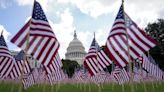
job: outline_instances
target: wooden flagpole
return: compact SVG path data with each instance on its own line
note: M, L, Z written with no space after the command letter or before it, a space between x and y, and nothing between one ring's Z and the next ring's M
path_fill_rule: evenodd
M127 31L127 23L126 26L125 31L126 29L125 33L126 31L126 35L127 43L126 43L128 47L127 50L128 48L128 57L129 61L130 75L130 80L131 88L131 92L135 92L134 89L133 75L133 74L132 70L133 72L132 67L132 62L130 56L130 50L129 41L129 37ZM124 19L125 21L124 10L124 0L122 0L123 14ZM126 21L125 22L126 24Z
M120 84L122 85L122 92L125 92L124 84Z
M101 92L101 88L99 83L98 88L99 88L99 92Z
M114 68L114 63L112 63L112 67L111 74L113 72ZM112 92L114 89L114 82L112 82ZM112 60L112 62L113 62L113 61Z
M153 92L154 92L154 84L152 80L151 85L152 83ZM147 54L148 52L148 57L150 57L150 54L148 50Z
M139 66L141 71L141 75L142 79L141 80L143 85L144 91L145 92L147 92L145 83L143 79L143 75L142 66L140 62L139 61Z
M26 54L27 56L27 50L29 46L29 41L30 35L29 30L30 31L30 26L29 24L29 29L28 33L27 34L26 46L24 52L25 52L24 59L25 61L27 59ZM22 65L21 77L21 81L22 81L23 81L23 74L25 65L24 61ZM19 88L19 92L22 92L22 85L23 87L22 82L21 83L21 84ZM33 12L35 0L34 1L32 11L32 15L33 13ZM30 24L31 24L31 18L30 20Z
M51 88L51 92L53 92L53 87L54 85L52 83Z

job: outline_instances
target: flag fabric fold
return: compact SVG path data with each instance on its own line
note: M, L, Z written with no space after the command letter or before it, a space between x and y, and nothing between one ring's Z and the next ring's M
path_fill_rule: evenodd
M59 43L49 24L45 14L44 13L40 5L37 1L35 1L33 10L32 17L23 27L11 40L11 42L15 44L19 47L24 50L27 50L27 53L33 56L37 61L46 66L51 63L53 60L54 62L55 56L59 48ZM28 44L26 43L29 42Z

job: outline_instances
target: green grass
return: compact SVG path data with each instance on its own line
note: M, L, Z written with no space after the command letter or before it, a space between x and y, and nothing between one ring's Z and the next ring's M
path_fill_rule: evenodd
M26 90L21 91L24 92L123 92L123 86L124 88L124 92L131 92L131 88L129 84L125 84L124 86L115 84L103 84L99 86L98 86L94 84L77 84L79 85L75 84L62 84L58 85L53 85L53 87L49 85L35 85L31 87ZM0 83L0 92L18 92L19 88L19 85L21 84L7 83ZM153 83L153 86L152 83L147 83L145 84L146 88L146 92L160 92L164 92L164 83ZM144 88L143 84L135 84L134 86L135 92L145 92L144 89ZM154 88L154 91L153 90Z

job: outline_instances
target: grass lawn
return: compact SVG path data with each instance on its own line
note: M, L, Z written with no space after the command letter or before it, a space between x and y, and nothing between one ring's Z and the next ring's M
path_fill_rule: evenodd
M53 87L49 85L43 85L39 84L41 85L35 85L27 89L22 91L22 92L131 92L131 88L129 84L126 84L122 86L123 85L111 84L102 84L99 86L98 86L94 84L67 84L53 85ZM164 92L164 83L147 83L145 84L146 90L146 92ZM19 88L19 84L9 83L0 83L0 92L18 92ZM144 92L144 88L143 84L135 84L134 86L135 92ZM124 91L123 90L124 87Z

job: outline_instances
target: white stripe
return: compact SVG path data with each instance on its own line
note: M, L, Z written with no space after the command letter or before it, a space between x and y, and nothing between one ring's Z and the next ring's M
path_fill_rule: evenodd
M121 23L117 24L116 24L112 26L112 29L113 31L116 31L114 30L113 29L116 28L121 27L125 28L125 24L119 24ZM119 22L121 22L120 20ZM116 23L116 22L115 21L115 23ZM124 31L125 33L125 30Z
M114 24L118 22L125 22L124 19L116 19L114 22Z
M125 30L119 29L112 31L109 35L109 37L116 34L120 33L124 33L125 35Z

